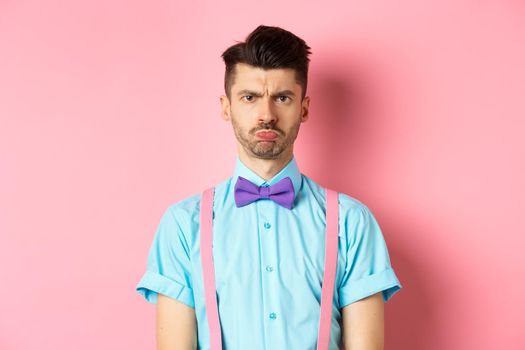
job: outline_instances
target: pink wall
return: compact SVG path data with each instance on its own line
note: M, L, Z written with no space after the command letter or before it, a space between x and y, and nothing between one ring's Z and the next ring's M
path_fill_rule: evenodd
M384 232L393 265L404 287L387 305L386 349L523 349L525 266L523 217L525 188L525 119L525 8L520 1L356 1L307 3L303 1L269 2L198 2L193 6L164 1L45 1L0 1L0 349L152 349L154 345L154 308L133 291L146 265L146 253L161 215L166 206L228 177L233 170L235 151L231 127L220 119L218 97L222 92L221 51L262 23L282 26L305 38L313 49L310 90L312 108L311 119L303 127L295 152L302 171L319 182L355 196L372 208Z

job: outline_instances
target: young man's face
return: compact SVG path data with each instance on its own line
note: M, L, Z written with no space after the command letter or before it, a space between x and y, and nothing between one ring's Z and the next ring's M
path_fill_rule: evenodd
M299 130L300 124L308 119L309 96L301 100L302 88L295 79L295 71L291 69L275 69L265 70L245 64L237 64L234 81L231 87L230 98L221 95L222 115L224 120L231 121L238 144L240 152L244 152L246 156L264 159L278 159L282 157L289 157L293 152L293 145Z

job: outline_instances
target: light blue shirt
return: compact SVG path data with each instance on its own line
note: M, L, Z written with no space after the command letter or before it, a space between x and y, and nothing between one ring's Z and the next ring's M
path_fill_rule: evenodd
M216 186L213 208L213 254L218 304L224 349L306 350L315 349L318 333L325 249L325 189L300 172L294 157L284 168L269 181L264 180L244 165L238 157L233 176ZM158 292L171 297L195 309L198 326L198 349L209 349L209 331L206 315L199 241L199 209L201 193L168 206L159 224L149 252L147 269L136 289L150 302L156 303ZM342 307L381 291L385 301L389 300L401 287L392 267L383 235L371 211L364 204L349 196L339 192L339 228L338 259L333 302L330 349L341 349ZM260 186L269 186L288 176L292 179L295 192L294 208L289 210L268 199L262 199L240 208L235 207L234 186L239 175Z

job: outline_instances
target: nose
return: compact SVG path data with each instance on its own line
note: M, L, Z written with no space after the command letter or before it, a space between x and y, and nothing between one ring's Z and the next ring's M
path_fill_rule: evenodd
M277 115L273 105L271 99L265 99L267 100L262 100L261 102L258 119L259 123L275 123L277 120Z

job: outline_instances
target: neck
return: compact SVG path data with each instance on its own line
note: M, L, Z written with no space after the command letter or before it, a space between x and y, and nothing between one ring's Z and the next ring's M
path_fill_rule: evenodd
M276 159L264 159L252 157L249 156L243 152L239 152L239 157L243 164L259 176L267 181L271 179L289 163L293 157L293 151Z

